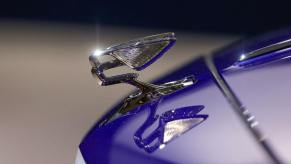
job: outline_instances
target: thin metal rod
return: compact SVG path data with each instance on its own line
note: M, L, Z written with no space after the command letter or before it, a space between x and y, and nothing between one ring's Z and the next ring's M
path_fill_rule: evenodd
M215 65L211 56L207 56L206 55L205 60L206 65L210 71L213 78L218 87L223 94L224 96L230 104L232 108L237 114L241 119L243 123L247 128L248 131L252 134L256 141L270 158L273 162L274 163L278 164L282 163L278 156L277 156L275 152L271 147L269 142L268 142L266 137L258 125L258 121L255 118L242 104L239 99L232 90L228 84L220 73L217 69Z

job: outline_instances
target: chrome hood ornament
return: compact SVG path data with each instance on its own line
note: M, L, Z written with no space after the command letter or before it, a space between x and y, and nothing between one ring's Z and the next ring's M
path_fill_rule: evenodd
M117 75L109 77L104 74L104 71L114 68L122 66L127 66L136 71L140 71L144 69L150 65L165 53L168 49L172 47L176 40L174 33L163 33L129 41L118 45L112 46L97 54L93 54L88 58L92 66L91 71L93 75L97 77L98 84L102 86L124 83L132 85L138 88L138 92L130 95L124 100L124 103L118 112L118 113L123 115L129 111L133 109L160 97L164 95L170 94L193 84L197 81L192 76L179 80L165 83L160 85L151 84L138 80L138 73L129 73ZM101 58L107 58L107 61L101 63ZM115 117L117 116L112 116L111 122ZM106 123L111 120L107 120Z

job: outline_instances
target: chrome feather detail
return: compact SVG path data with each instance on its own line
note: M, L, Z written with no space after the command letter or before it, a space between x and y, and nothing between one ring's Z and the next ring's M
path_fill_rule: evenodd
M157 85L149 83L144 82L137 79L139 74L135 73L127 73L113 76L109 77L104 74L104 71L114 68L123 66L127 66L136 71L140 71L144 69L150 65L160 57L171 47L172 47L176 40L174 33L164 33L160 34L146 37L129 41L118 45L112 46L104 50L104 51L92 54L89 58L89 60L92 66L91 72L97 79L99 85L103 86L117 84L122 83L129 84L138 88L138 91L133 94L129 95L124 101L118 112L112 115L112 116L109 120L105 120L103 124L110 122L113 120L139 106L152 101L164 95L170 94L175 92L186 87L193 85L197 80L192 76L186 77L180 80L168 82L163 84ZM100 63L100 59L106 56L110 58L109 61L101 62Z

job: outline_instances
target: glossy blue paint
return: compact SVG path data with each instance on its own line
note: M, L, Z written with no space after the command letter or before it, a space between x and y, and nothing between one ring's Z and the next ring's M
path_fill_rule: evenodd
M111 122L103 126L103 122L113 115L119 109L122 104L122 101L117 105L98 121L95 125L89 132L83 140L79 147L87 164L88 163L110 163L110 154L112 147L112 143L116 134L117 134L119 129L126 125L132 119L137 115L143 111L148 109L155 109L155 106L159 104L155 102L143 105L133 110ZM202 108L202 106L198 106L193 108L187 108L179 110L177 115L174 116L177 118L186 118L188 113L193 113L187 117L194 117L206 119L208 115L196 115ZM187 88L169 95L164 96L159 99L165 101L175 97L183 94L187 91L197 88L192 86ZM148 152L153 152L157 148L157 144L154 148L147 149ZM199 85L203 85L203 84L207 83L207 79L205 82L201 78ZM160 158L159 160L154 158L144 157L154 161L158 160L160 164L161 162ZM162 138L161 134L157 134L156 137L158 138ZM163 119L162 122L168 121L167 119ZM161 163L167 163L169 162L165 161ZM138 146L143 147L140 143ZM157 81L162 83L162 80ZM183 111L185 112L184 114L180 112ZM137 144L136 136L135 141ZM154 113L154 110L150 111ZM103 154L101 156L97 154Z
M201 117L207 119L207 115L197 115L197 113L201 111L202 106L192 106L184 108L177 106L174 114L172 116L167 110L161 114L156 114L160 110L156 107L160 102L155 102L143 105L132 111L103 126L100 126L101 122L118 110L122 102L117 105L101 118L89 132L82 141L79 147L84 159L88 164L103 163L112 163L112 158L127 160L127 163L171 163L173 158L169 155L168 160L157 155L146 155L136 149L131 148L126 146L117 144L115 141L120 134L123 128L130 126L139 127L134 129L135 133L131 138L123 138L126 142L133 142L145 151L152 152L158 148L162 144L163 126L168 122L177 119L189 117ZM289 57L291 51L288 47L282 50L269 53L257 58L251 59L244 62L239 62L239 59L242 54L261 48L265 46L283 41L291 38L291 30L285 30L282 32L269 34L254 40L247 42L239 42L215 52L214 55L214 60L220 72L231 72L235 74L239 73L239 70L253 66ZM212 82L210 75L203 59L196 59L176 70L156 80L154 83L158 84L183 78L184 77L194 75L198 81L196 85L184 89L173 94L162 97L163 101L177 105L174 101L190 93L196 92L204 88L208 88ZM142 135L149 125L153 124L158 119L157 115L160 115L159 126L148 138L143 138ZM132 123L141 117L146 110L149 110L149 115L145 122L138 125ZM158 144L146 148L145 146L147 145L157 138L158 138ZM207 104L201 104L207 107L203 110L208 114L208 109ZM179 161L182 163L187 162L186 158L185 161ZM194 115L187 115L192 112ZM117 151L121 153L112 153ZM179 139L183 140L183 136Z

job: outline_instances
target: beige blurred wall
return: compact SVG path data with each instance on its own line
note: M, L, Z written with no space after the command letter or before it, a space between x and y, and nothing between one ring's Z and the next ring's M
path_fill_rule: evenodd
M170 31L161 29L128 29L124 27L112 27L97 25L60 24L49 22L0 21L0 128L0 163L11 164L19 163L30 164L67 164L74 163L77 147L83 136L98 118L113 104L132 89L121 85L102 87L98 86L90 73L90 66L88 62L88 55L96 48L105 48L111 44L126 41L133 38ZM150 67L140 73L141 79L150 80L188 61L197 55L207 53L236 39L237 36L212 35L189 33L176 31L177 43L170 51Z

